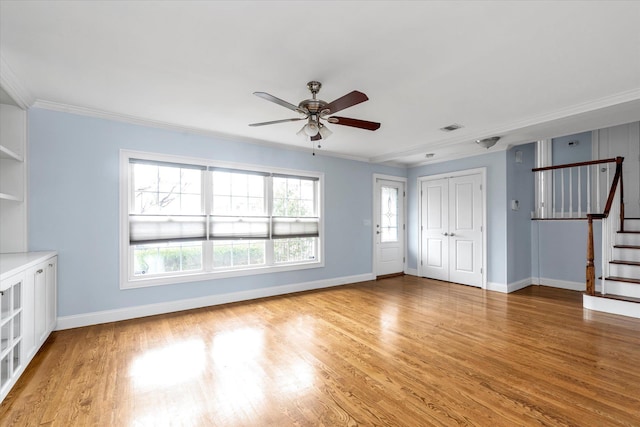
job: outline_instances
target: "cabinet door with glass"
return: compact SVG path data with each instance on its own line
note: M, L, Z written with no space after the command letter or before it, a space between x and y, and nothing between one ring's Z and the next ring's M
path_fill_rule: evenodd
M24 316L22 304L23 300L23 293L25 278L24 274L19 274L3 280L0 284L0 401L4 398L20 373L23 366L22 341L23 322Z

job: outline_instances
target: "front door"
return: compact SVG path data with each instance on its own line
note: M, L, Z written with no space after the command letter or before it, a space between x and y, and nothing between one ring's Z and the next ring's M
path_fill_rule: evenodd
M404 213L404 203L405 193L403 181L394 181L377 178L375 187L375 249L376 253L375 268L375 276L380 276L404 272L405 257L404 252L404 236L405 232Z

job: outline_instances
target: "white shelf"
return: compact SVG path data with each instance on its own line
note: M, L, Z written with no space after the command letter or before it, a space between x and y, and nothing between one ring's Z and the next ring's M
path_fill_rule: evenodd
M6 147L2 145L0 145L0 158L6 159L10 159L15 160L19 162L23 162L23 156L22 156L18 154Z

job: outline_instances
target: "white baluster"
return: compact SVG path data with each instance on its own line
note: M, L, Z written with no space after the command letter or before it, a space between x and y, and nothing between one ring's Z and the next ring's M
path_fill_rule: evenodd
M591 190L590 185L591 181L590 176L590 170L592 166L586 166L587 174L587 213L592 213L591 204Z
M577 167L577 178L578 182L577 186L578 196L578 218L581 218L582 216L581 195L582 191L581 182L581 167Z
M564 197L565 189L564 179L565 173L564 174L565 169L561 169L561 218L565 217L564 213L565 211L565 201Z
M572 185L573 179L572 180L573 172L573 168L569 168L568 170L569 174L569 217L573 217L573 183Z

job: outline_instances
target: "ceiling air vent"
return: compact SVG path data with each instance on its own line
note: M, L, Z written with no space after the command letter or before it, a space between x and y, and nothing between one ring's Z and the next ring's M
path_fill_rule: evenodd
M454 131L463 127L462 125L453 123L455 124L452 124L439 129L442 131L447 132L449 132Z

